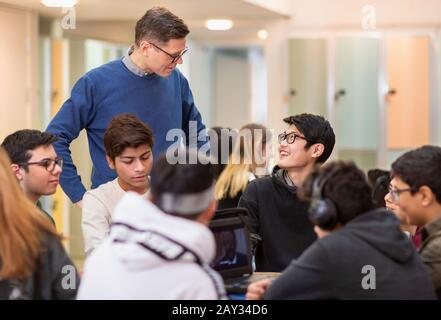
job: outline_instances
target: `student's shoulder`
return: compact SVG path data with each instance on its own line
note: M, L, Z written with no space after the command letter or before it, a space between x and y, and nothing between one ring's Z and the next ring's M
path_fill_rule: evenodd
M249 182L247 186L247 190L260 191L265 191L272 187L272 183L273 184L271 176L264 176L266 177L257 178L250 181Z
M85 193L84 198L86 201L90 199L96 199L102 201L104 201L110 197L114 196L117 191L118 186L117 185L117 181L116 179L105 183L94 189L89 190Z
M420 250L420 254L423 260L426 262L430 261L431 262L435 262L435 260L437 264L441 264L440 254L441 250L441 232L436 232L436 233L432 235L430 241L426 242L428 243L423 243L423 244Z

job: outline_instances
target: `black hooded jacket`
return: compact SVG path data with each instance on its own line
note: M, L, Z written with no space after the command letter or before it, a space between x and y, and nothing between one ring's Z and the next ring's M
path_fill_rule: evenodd
M413 245L399 228L399 221L392 215L383 209L378 209L361 215L352 220L340 229L317 241L306 250L298 259L293 262L269 288L265 296L266 299L436 299L435 292L428 273Z
M256 267L256 271L267 272L279 272L285 269L290 263L294 259L301 255L305 249L309 247L316 239L312 224L308 218L308 210L309 204L299 200L296 194L296 187L291 186L286 183L283 175L284 170L276 166L271 176L258 179L251 181L244 192L239 202L238 207L243 207L248 210L251 232L258 234L262 239L257 246L255 259Z

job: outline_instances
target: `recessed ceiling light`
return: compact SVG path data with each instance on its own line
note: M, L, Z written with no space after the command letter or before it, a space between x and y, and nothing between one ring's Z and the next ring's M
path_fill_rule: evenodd
M211 19L206 21L206 27L210 30L227 30L231 29L233 25L233 21L228 19Z
M41 3L47 7L72 7L76 5L78 1L76 0L41 0Z
M268 31L264 29L260 30L257 33L258 38L262 40L264 40L268 38Z

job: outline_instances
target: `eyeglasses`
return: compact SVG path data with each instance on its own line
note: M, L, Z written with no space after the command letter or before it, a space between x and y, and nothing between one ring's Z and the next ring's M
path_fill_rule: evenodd
M175 55L173 55L164 50L158 46L151 42L148 42L156 48L164 53L169 56L172 60L170 63L174 63L180 59L188 50L188 48L187 47L179 53Z
M22 166L33 165L38 165L45 168L48 172L53 173L53 172L55 169L56 165L57 165L62 169L64 162L64 161L62 158L58 157L54 159L46 159L36 162L29 162L19 163L18 165Z
M394 202L398 202L399 200L400 193L405 192L410 192L414 190L413 188L401 189L394 188L391 186L389 186L389 192L393 201Z
M306 137L302 136L299 135L293 132L289 133L282 133L278 135L278 141L280 145L285 139L288 144L292 144L295 142L296 138L300 138L306 140L307 140Z

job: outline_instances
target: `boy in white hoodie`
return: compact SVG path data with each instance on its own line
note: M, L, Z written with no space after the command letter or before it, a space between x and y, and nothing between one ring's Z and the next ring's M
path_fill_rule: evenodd
M170 164L164 154L155 164L151 177L151 203L134 193L127 193L115 209L113 223L109 237L94 252L86 262L81 286L78 295L78 299L225 299L225 291L221 277L209 266L215 255L215 243L213 235L207 226L214 215L216 204L214 196L214 171L211 164ZM191 159L190 152L186 152L186 159Z

